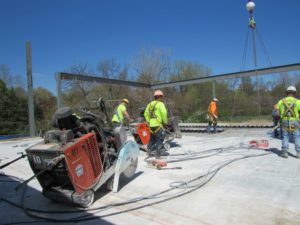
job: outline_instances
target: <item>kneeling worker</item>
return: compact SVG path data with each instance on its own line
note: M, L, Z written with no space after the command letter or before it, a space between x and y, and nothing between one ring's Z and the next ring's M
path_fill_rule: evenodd
M115 108L114 113L112 120L113 126L114 128L123 125L125 121L124 122L124 117L125 117L129 120L127 121L131 121L131 119L127 111L126 107L129 103L129 100L125 98L124 98L120 104Z
M148 146L148 153L150 156L151 152L151 151L155 151L155 158L160 158L161 154L160 151L161 151L166 134L164 127L167 124L168 120L167 114L167 110L164 103L163 102L163 92L160 90L156 90L154 93L154 100L148 104L144 113L145 118L148 123L150 127L150 134L151 132L150 140Z

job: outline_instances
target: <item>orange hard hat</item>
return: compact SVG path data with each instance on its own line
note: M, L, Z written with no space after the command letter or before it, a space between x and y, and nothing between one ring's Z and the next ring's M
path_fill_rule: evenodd
M157 90L154 92L154 96L164 96L163 92L161 90Z

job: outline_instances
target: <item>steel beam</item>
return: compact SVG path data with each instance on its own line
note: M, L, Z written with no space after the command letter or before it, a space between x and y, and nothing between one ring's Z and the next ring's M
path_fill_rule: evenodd
M138 82L121 80L115 79L104 78L86 74L76 74L61 72L63 73L60 73L61 80L77 80L82 81L93 82L109 84L121 85L128 86L137 87L141 87L150 88L151 86L151 84L142 83Z
M265 68L240 72L231 73L216 75L211 76L179 81L163 83L154 85L143 83L138 82L113 79L98 77L94 75L84 74L75 74L63 72L56 73L57 83L57 88L58 98L57 100L58 108L62 106L61 91L61 80L74 80L100 83L120 85L126 86L148 88L155 89L162 88L179 86L195 84L197 83L212 82L213 96L215 96L214 83L215 81L233 78L239 78L246 77L263 75L267 74L287 72L300 70L300 63L295 64L291 64Z
M293 64L277 66L273 67L264 68L255 70L251 70L240 72L231 73L216 75L211 76L192 79L179 81L163 83L161 84L152 85L151 88L154 89L162 88L179 86L188 85L213 81L222 80L232 78L240 78L245 77L262 75L275 73L279 73L300 70L300 63L296 63L298 64Z

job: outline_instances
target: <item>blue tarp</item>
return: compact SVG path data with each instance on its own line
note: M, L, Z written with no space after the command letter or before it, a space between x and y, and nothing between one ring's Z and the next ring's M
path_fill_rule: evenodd
M0 135L0 140L4 140L8 139L17 138L21 137L21 135Z

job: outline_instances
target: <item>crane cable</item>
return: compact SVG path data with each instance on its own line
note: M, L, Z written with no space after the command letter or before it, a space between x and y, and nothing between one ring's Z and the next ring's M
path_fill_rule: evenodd
M246 38L244 48L242 59L240 70L241 72L245 70L247 54L248 44L249 35L249 31L250 27L248 26ZM235 113L236 104L237 90L235 90L235 87L239 80L238 76L235 81L234 81L232 86L234 93L233 97L232 106L230 122L232 123L233 121L233 117Z
M255 33L256 25L253 29L252 27L252 35L253 51L254 66L256 77L257 94L258 109L259 121L262 122L261 113L261 105L260 88L260 83L257 72L257 55L256 44Z
M257 97L258 109L258 113L260 122L262 122L261 111L261 102L260 83L260 79L258 78L257 69L257 64L258 60L257 53L257 41L259 41L262 47L262 49L268 65L270 68L272 65L271 60L265 44L261 36L256 23L254 20L253 13L253 9L248 10L249 12L249 23L244 48L241 65L240 70L241 72L245 70L246 64L248 46L250 29L252 30L252 46L253 56L254 66L256 81ZM236 90L235 89L234 100L233 98L231 117L231 123L233 119L233 115L235 114L236 103L236 99L238 91ZM259 38L256 40L255 34ZM271 72L272 76L274 76L273 72ZM248 0L249 3L252 0ZM238 82L236 81L234 85ZM234 91L234 86L233 89Z

